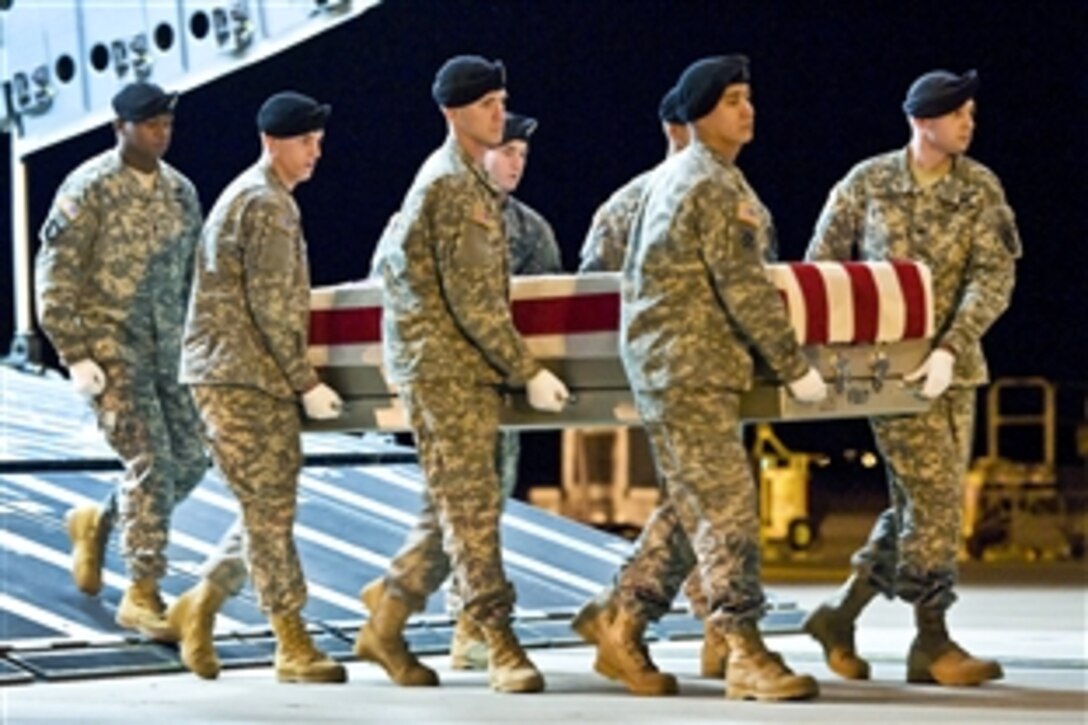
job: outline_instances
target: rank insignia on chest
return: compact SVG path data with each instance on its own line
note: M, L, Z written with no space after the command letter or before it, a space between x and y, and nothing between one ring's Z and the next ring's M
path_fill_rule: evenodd
M743 200L738 203L736 217L740 221L755 227L760 226L760 216L754 205L749 201Z
M489 214L483 202L478 201L473 203L470 213L470 219L475 223L490 230L495 227L495 223Z

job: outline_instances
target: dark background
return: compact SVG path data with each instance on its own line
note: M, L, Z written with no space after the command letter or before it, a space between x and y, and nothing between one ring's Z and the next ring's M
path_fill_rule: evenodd
M751 58L758 135L738 161L777 221L784 259L799 258L828 190L856 161L905 144L909 133L899 105L909 83L927 69L979 70L977 137L970 154L999 173L1016 213L1025 248L1012 308L988 334L986 345L994 376L1041 375L1061 383L1060 452L1065 462L1075 461L1072 432L1084 413L1086 236L1085 165L1088 160L1088 3L1082 0L897 2L608 0L393 0L295 49L185 94L178 109L175 141L167 158L195 181L207 210L225 184L259 155L253 113L267 94L289 87L304 91L335 106L317 176L297 191L311 248L313 282L323 284L364 277L377 236L427 154L443 140L444 126L428 92L435 70L449 55L470 52L505 60L512 109L539 118L529 169L518 196L542 212L556 228L567 269L573 269L592 212L616 187L661 159L664 145L655 116L658 99L690 61L705 55L742 51ZM36 233L59 181L79 162L113 143L111 132L101 129L29 156L30 220ZM830 453L870 444L863 423L783 427L786 442ZM11 337L10 202L5 181L0 229L0 345ZM557 481L557 446L554 434L526 438L526 481Z

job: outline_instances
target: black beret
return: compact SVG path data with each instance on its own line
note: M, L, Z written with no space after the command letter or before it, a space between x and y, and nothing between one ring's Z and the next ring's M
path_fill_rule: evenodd
M679 116L679 92L677 87L673 87L664 95L660 102L658 110L658 117L661 122L676 125L680 125L684 123L683 119Z
M285 91L270 96L259 109L256 120L258 128L261 132L273 137L284 138L301 135L324 128L331 111L330 104L320 104L308 96L292 91Z
M469 55L455 56L446 61L437 73L432 88L432 95L437 104L444 107L455 108L470 104L490 92L503 89L505 85L505 70L502 62L498 60L491 62L479 56Z
M903 104L903 110L908 116L916 118L935 118L954 111L975 95L979 82L976 70L969 70L961 76L942 70L937 70L922 75L911 84Z
M178 97L178 93L168 93L157 85L147 82L134 82L126 85L112 98L112 106L118 118L123 121L139 123L163 114L173 113Z
M538 124L536 119L511 112L507 112L505 116L503 136L501 143L504 144L513 140L519 140L527 142L536 129Z
M685 123L694 122L711 112L719 101L724 90L730 84L749 82L748 57L735 54L731 55L705 58L695 62L683 72L677 84L678 102L677 106L678 116Z

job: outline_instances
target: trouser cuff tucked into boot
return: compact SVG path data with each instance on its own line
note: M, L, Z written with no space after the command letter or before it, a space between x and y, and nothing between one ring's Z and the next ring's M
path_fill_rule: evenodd
M730 651L725 681L725 694L728 699L750 699L762 701L793 700L809 699L818 695L819 689L815 679L810 676L794 674L777 654L767 650L760 634L754 623L745 623L726 633Z
M392 681L401 686L434 686L440 684L436 672L422 664L409 650L403 636L403 630L410 614L410 609L404 601L387 593L383 580L379 578L366 586L361 593L361 599L370 616L358 632L354 646L354 652L360 659L376 663L384 669Z
M205 679L215 679L221 670L214 646L214 634L215 616L227 597L228 593L206 578L181 595L167 611L166 620L179 639L182 662L190 671Z
M495 691L513 693L534 693L544 690L544 678L528 658L509 625L481 628L487 643L489 663L488 668L490 685Z
M607 590L586 604L572 622L572 627L586 642L596 645L597 651L594 667L602 676L622 682L633 694L654 696L674 694L678 692L677 678L670 674L660 672L652 661L642 639L647 623L622 609L615 602Z

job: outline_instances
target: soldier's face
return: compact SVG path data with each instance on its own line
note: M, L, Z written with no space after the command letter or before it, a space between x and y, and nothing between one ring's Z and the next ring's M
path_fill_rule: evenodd
M264 137L266 146L272 165L280 179L290 188L299 183L311 179L321 154L321 150L324 134L324 130L317 130L305 134L284 138Z
M750 85L743 83L735 83L726 87L718 103L709 114L697 122L708 137L703 140L715 145L738 149L752 140L754 136L754 124L755 110L752 102Z
M528 154L528 144L524 141L516 139L497 147L489 149L484 155L484 166L492 180L506 193L511 193L516 190L524 173Z
M975 103L973 99L969 99L962 106L951 112L939 117L928 119L920 119L920 128L924 138L929 145L942 152L951 155L959 155L965 153L971 144L975 127Z
M116 127L125 153L147 159L161 159L168 150L172 138L173 122L173 114L166 113L140 122L119 122Z
M448 116L459 134L474 143L486 148L496 147L501 143L504 125L506 90L497 90L486 94L472 103L465 106L447 110Z

